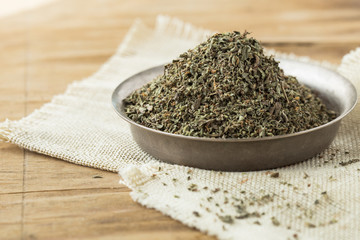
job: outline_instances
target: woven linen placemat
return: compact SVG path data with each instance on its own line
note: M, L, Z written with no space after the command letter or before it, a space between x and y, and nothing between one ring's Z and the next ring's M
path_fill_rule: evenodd
M360 239L360 162L357 162L360 157L360 107L356 107L352 113L343 120L338 135L330 147L321 154L302 163L270 171L246 172L233 173L209 171L167 164L158 161L140 149L132 139L128 124L121 120L112 109L110 99L112 92L117 85L128 77L144 69L168 62L205 39L211 32L166 16L158 16L155 29L148 28L139 21L135 23L114 55L100 70L90 77L70 85L65 93L54 97L51 102L19 121L6 121L0 124L0 139L30 150L82 165L120 173L123 182L132 190L131 195L134 200L147 207L154 208L185 224L222 239ZM360 48L345 56L340 66L327 66L333 68L359 86L360 80ZM311 61L309 58L297 58L302 61ZM281 57L296 58L291 55L281 55ZM274 172L279 172L279 177L272 177Z

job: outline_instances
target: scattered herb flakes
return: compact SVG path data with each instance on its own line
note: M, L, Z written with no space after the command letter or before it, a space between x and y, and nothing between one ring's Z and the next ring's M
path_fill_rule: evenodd
M189 191L196 192L198 191L198 186L195 184L191 184L188 188Z
M97 178L103 178L103 177L99 175L95 175L93 176L91 177L96 179Z
M167 184L163 182L162 181L163 186L167 186Z
M161 166L159 166L158 171L161 171L162 170Z
M229 215L224 215L226 216L218 216L221 221L225 223L232 224L234 222L233 217Z
M174 198L180 198L180 196L176 195L174 195Z
M216 188L211 192L216 193L220 191L220 188Z
M241 214L246 213L247 213L246 208L244 205L237 205L233 206L235 207L237 213Z
M244 179L239 183L241 184L245 183L250 179L247 178L245 179Z
M310 176L305 172L304 172L304 176L303 179L306 179Z
M177 182L178 180L175 178L172 179L173 182Z
M274 178L279 178L280 175L279 172L275 172L269 175L271 176L269 177Z
M356 163L360 161L360 159L351 159L351 160L344 162L340 162L339 165L344 166L350 165L351 164Z
M350 154L350 152L346 150L345 151L344 153L346 154Z
M329 200L330 199L326 191L325 191L321 193L321 196L324 198L322 199Z
M265 194L267 195L263 195L260 199L257 200L258 205L261 205L266 204L273 201L274 199L274 197L269 194Z
M239 215L235 216L236 219L243 219L247 218L254 217L258 218L261 217L261 214L258 212L257 211L250 213L245 210L246 211L240 212L239 211Z
M207 190L209 188L206 186L202 188L205 190Z
M315 206L316 205L320 204L320 202L317 198L314 202Z
M191 179L190 175L189 177L188 175L187 180L190 181Z
M275 226L280 226L280 222L273 216L274 217L271 217L272 224Z
M260 225L262 224L258 221L254 221L253 224Z
M334 224L338 222L338 220L334 219L333 219L329 221L329 224Z
M193 215L196 217L201 217L200 213L196 211L193 211Z
M247 192L243 190L239 193L244 194Z
M208 197L207 200L209 203L212 199L213 201L213 197Z
M250 214L248 212L244 212L244 213L239 214L241 215L236 215L235 218L238 219L244 219L250 217Z
M316 225L314 224L309 222L305 222L305 226L309 228L316 228Z

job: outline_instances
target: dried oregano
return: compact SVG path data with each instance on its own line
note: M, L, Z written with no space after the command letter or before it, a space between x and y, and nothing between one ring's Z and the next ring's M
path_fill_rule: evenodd
M273 136L297 132L319 126L328 122L336 117L335 113L327 109L320 99L313 94L310 89L300 84L295 77L285 75L278 62L271 56L266 56L260 43L246 33L242 34L235 32L214 35L204 42L192 49L185 52L166 66L163 74L133 93L125 99L125 111L129 118L138 123L151 128L167 132L189 136L220 138L243 138Z

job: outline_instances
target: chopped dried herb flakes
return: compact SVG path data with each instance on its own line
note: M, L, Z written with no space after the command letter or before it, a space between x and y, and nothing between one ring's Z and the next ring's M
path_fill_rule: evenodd
M271 176L269 177L274 178L279 178L280 175L279 172L276 172L269 175Z
M216 193L220 191L220 188L216 188L211 192Z
M178 58L166 66L163 74L133 93L124 100L126 113L129 118L138 123L151 128L171 133L199 137L222 138L252 138L287 134L301 131L319 126L328 122L335 118L336 114L332 111L327 109L320 99L309 89L299 83L295 77L285 75L278 62L271 56L266 56L260 43L252 37L248 37L248 33L231 32L229 33L215 34L207 40L194 48L183 53Z
M197 192L198 190L198 186L195 184L191 184L188 188L189 191Z
M196 211L193 211L193 215L197 217L201 217L200 213Z
M351 160L343 162L340 162L339 165L344 166L345 166L356 163L360 161L360 159L351 159Z
M305 225L306 227L310 228L314 228L317 226L315 224L308 222L306 222Z
M226 216L218 216L221 221L226 223L231 224L234 222L233 217L229 215L224 215Z
M279 226L280 224L280 222L274 217L272 217L271 220L273 225L275 226Z

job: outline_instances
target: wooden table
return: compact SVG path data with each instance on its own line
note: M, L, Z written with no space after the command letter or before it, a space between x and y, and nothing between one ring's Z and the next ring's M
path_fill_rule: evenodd
M153 27L156 15L162 13L178 17L199 26L221 31L246 30L250 31L267 46L281 51L310 56L315 59L339 63L343 55L360 45L360 0L323 0L319 1L307 0L286 1L278 0L267 1L263 0L229 0L223 1L203 0L197 1L189 0L173 1L165 0L141 1L127 0L65 0L55 2L31 11L0 19L0 122L8 118L14 120L22 118L49 101L55 95L63 92L68 84L88 76L98 69L114 52L116 48L135 19L140 18ZM207 236L153 210L147 209L132 201L129 195L129 189L118 183L120 177L116 174L79 166L27 151L7 143L0 143L0 239L98 239L212 239Z

